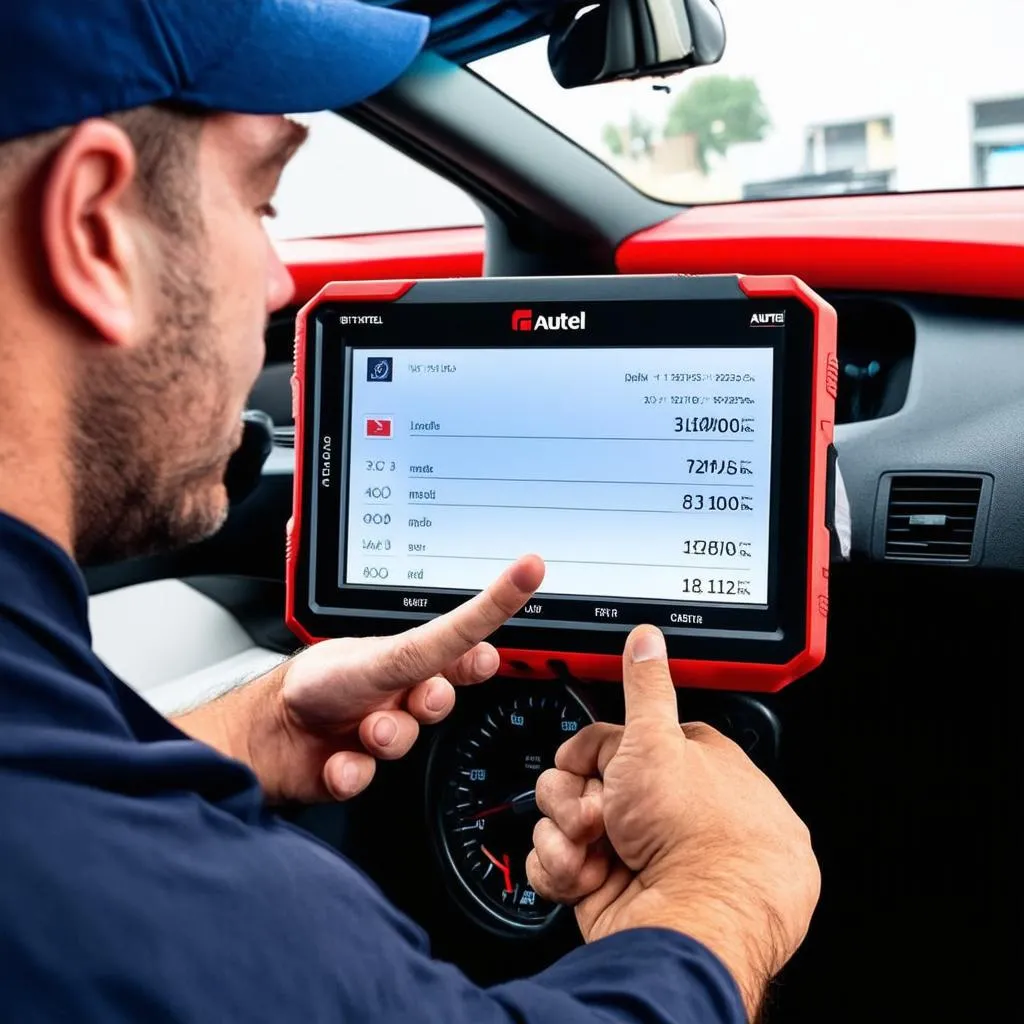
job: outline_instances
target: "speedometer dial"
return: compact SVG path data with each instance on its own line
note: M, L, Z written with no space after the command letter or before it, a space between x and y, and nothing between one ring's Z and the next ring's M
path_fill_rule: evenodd
M442 739L431 762L431 787L436 803L436 821L442 856L461 890L462 901L489 925L518 930L543 928L559 909L534 892L526 877L525 861L532 847L532 833L539 816L534 795L537 777L554 763L556 749L593 718L573 692L556 683L528 690L505 689L498 683L492 697L456 728L453 738Z

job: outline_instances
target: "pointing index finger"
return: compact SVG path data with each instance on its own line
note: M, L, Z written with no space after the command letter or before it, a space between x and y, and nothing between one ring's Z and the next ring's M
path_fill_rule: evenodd
M524 606L541 584L545 569L543 561L536 555L526 555L519 559L483 591L448 613L391 638L380 647L375 674L378 684L384 690L402 689L439 673L488 637Z

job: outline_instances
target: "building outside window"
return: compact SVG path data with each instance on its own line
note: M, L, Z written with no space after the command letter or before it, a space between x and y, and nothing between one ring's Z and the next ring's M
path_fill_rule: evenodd
M1024 95L1019 97L979 102L975 102L973 128L975 187L999 187L1019 185L1024 179Z

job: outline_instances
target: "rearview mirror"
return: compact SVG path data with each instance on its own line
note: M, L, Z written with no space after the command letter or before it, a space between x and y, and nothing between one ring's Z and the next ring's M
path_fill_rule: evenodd
M601 0L595 3L573 3L559 10L551 27L548 45L548 59L554 78L565 89L611 81L673 74L689 68L717 63L722 57L725 46L725 30L723 18L714 0Z

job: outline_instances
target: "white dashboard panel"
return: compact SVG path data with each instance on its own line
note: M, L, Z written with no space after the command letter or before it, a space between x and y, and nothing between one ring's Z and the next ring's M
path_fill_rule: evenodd
M234 617L214 601L179 580L170 579L139 584L91 597L89 611L94 650L109 668L160 712L167 714L195 706L261 674L283 661L281 654L256 646Z

